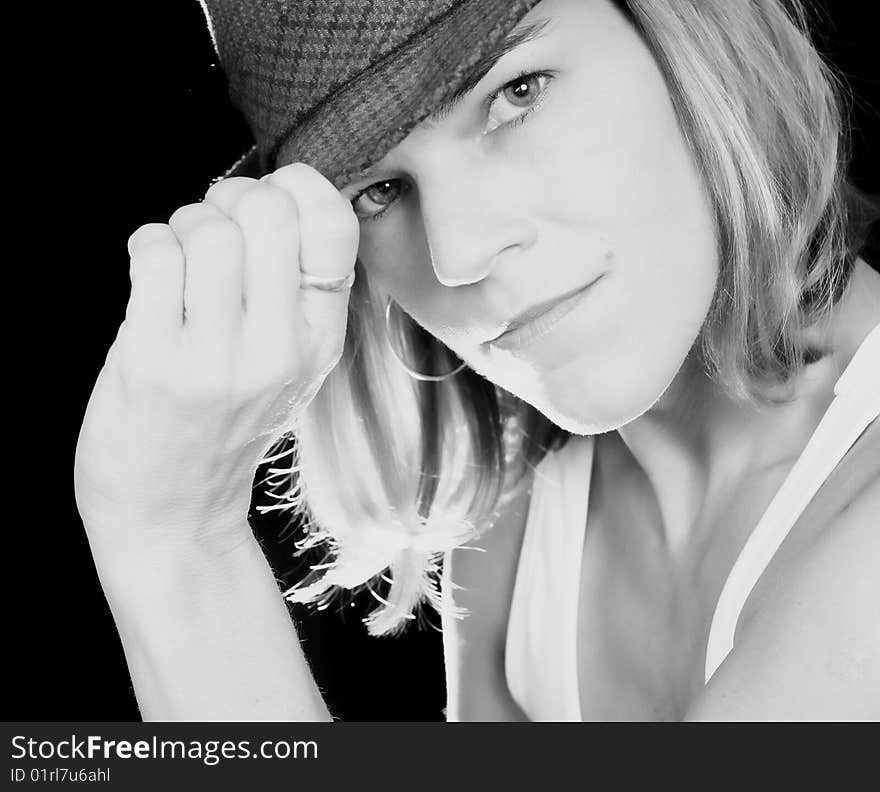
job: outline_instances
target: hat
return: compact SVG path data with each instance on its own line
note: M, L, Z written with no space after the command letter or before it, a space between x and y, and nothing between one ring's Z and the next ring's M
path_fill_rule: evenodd
M383 157L414 128L491 68L491 56L516 24L540 0L201 0L215 49L228 80L230 100L247 121L256 144L219 178L238 175L260 176L273 170L280 149L319 171L339 189Z

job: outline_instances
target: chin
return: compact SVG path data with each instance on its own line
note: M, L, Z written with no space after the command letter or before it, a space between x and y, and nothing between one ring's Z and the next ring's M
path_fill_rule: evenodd
M638 419L654 407L667 391L681 368L693 339L688 336L679 343L653 344L631 344L628 348L610 344L599 354L587 354L572 358L566 364L550 369L522 359L506 358L503 365L485 365L486 361L478 358L470 365L475 371L532 406L561 429L577 435L596 435L616 430Z
M533 406L554 424L564 430L576 435L597 435L617 430L646 413L662 395L662 392L653 400L638 407L620 408L593 409L585 408L584 403L571 407L552 402L530 401Z
M517 394L560 428L577 435L596 435L616 430L639 418L653 408L666 392L675 378L680 366L672 365L659 371L647 371L643 368L630 367L626 370L600 372L595 368L578 382L546 383L539 393ZM639 377L632 376L632 371L639 371Z

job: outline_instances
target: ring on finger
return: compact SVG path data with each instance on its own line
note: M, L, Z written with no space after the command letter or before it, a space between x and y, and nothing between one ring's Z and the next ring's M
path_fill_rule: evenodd
M300 288L310 288L322 291L333 292L343 291L352 287L355 279L355 271L353 270L349 275L342 277L326 277L314 275L301 271L300 284Z

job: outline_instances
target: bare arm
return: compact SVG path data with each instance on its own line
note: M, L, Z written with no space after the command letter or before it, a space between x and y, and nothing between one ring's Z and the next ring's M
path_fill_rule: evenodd
M275 578L255 538L219 558L205 559L203 549L151 558L101 560L98 564L101 580L119 631L142 717L146 721L332 721L312 676Z
M275 579L246 521L255 469L283 432L295 424L341 356L360 227L349 201L316 170L295 162L259 181L239 176L213 183L202 202L178 208L167 222L142 225L128 241L132 290L124 319L91 394L78 441L74 469L75 496L104 590L117 624L144 719L327 720L331 718L312 678ZM305 275L338 284L336 290L313 289Z
M880 716L880 526L880 480L875 480L823 533L822 537L774 587L767 604L740 627L735 645L686 716L686 720L703 721L877 720Z

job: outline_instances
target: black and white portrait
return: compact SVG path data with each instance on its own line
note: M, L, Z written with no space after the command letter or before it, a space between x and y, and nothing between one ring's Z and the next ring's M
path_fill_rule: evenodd
M24 128L33 194L20 208L32 253L7 265L33 282L8 294L26 361L13 380L26 412L15 447L27 448L15 490L21 513L6 525L22 547L9 556L20 598L15 605L22 690L7 718L48 721L667 721L874 721L880 719L880 175L880 79L867 4L771 0L180 0L65 8L52 23L60 63L39 93L52 120Z

